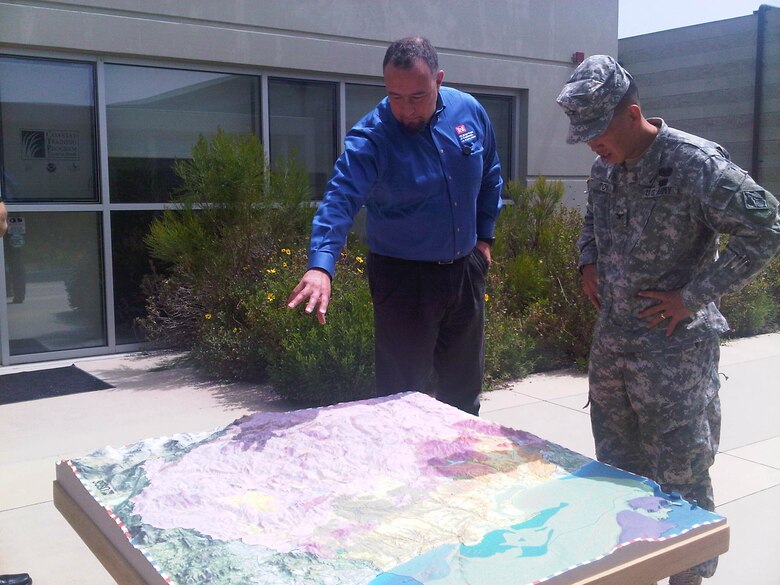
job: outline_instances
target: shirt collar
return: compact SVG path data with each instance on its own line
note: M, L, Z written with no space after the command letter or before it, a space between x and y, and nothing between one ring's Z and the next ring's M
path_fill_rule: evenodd
M440 91L437 96L437 100L436 107L430 121L429 121L428 127L435 125L438 121L440 115L446 107Z
M659 130L655 138L644 154L640 157L634 170L639 184L645 186L650 186L654 184L660 166L668 131L668 127L662 118L649 118L648 122L659 128Z
M446 107L442 94L439 91L437 98L437 103L434 115L435 116L439 115Z

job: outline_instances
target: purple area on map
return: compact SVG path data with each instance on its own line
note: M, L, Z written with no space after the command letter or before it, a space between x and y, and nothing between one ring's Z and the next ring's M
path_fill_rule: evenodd
M495 423L478 419L459 420L453 424L453 428L466 429L494 436L504 436L518 444L525 445L541 445L546 442L539 437L528 432L499 425Z
M470 418L466 420L456 420L450 425L460 433L456 442L451 437L423 441L415 446L418 462L423 476L439 476L454 479L465 479L481 477L490 474L511 472L530 456L525 451L543 443L542 439L526 432L504 427L495 423ZM497 439L493 450L485 451L483 444L486 436Z
M654 496L648 496L631 499L628 503L630 507L634 510L640 509L649 512L658 512L663 508L669 506L668 502L661 498Z
M629 510L618 511L617 518L618 525L621 527L619 542L624 543L640 538L647 539L653 539L658 538L668 530L675 526L671 523L651 518L640 513Z
M303 410L287 412L287 416L283 417L274 412L259 412L239 418L233 425L238 431L233 439L242 451L262 451L267 441L293 428L314 420L317 416L317 410L311 409L301 409Z

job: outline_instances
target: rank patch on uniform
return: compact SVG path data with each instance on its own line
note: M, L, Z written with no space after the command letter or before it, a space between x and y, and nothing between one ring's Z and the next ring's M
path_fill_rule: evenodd
M596 184L596 190L601 191L599 192L612 193L614 190L614 185L611 184L606 182L601 181Z
M766 199L765 192L761 191L744 191L743 194L745 209L760 210L768 209L768 205Z

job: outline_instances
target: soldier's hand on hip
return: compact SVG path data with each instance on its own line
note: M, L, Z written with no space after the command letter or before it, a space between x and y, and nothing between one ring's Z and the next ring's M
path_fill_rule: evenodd
M596 264L587 264L582 266L581 272L582 276L582 288L587 297L598 312L600 309L600 302L598 296L598 277Z
M671 336L678 323L692 314L685 306L683 302L681 289L670 291L655 291L649 290L637 292L638 296L657 300L657 303L640 312L638 316L647 321L647 327L650 329L662 324L666 324L666 335Z

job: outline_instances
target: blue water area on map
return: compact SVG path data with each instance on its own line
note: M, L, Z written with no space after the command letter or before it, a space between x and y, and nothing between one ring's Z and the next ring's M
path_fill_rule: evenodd
M496 530L487 533L479 544L470 546L466 545L460 545L460 555L467 558L488 558L507 549L519 549L517 556L541 556L547 554L548 546L553 534L553 530L547 526L548 522L559 512L569 504L562 503L557 506L543 510L527 521L511 526L507 529ZM526 531L532 532L528 536L535 536L538 541L539 534L546 532L543 543L534 544L522 544L525 539L522 534ZM513 536L511 545L507 540L508 535Z
M664 520L672 524L670 528L660 536L679 533L696 525L710 523L724 518L713 512L707 511L696 504L686 501L677 493L670 494L663 491L657 483L649 479L594 461L583 466L573 475L561 479L585 478L617 480L641 480L652 489L655 496L666 501L665 512L666 512Z
M420 579L431 580L445 578L451 571L452 556L456 550L456 545L443 545L393 568L391 572L381 573L369 582L368 585L422 585L423 582L410 575L417 575Z
M652 486L657 484L642 477L602 463L593 461L583 466L573 474L561 479L586 478L592 478L597 479L602 478L606 479L639 480L645 479L645 483Z
M423 585L421 582L414 578L409 576L392 573L382 573L370 581L368 585Z

